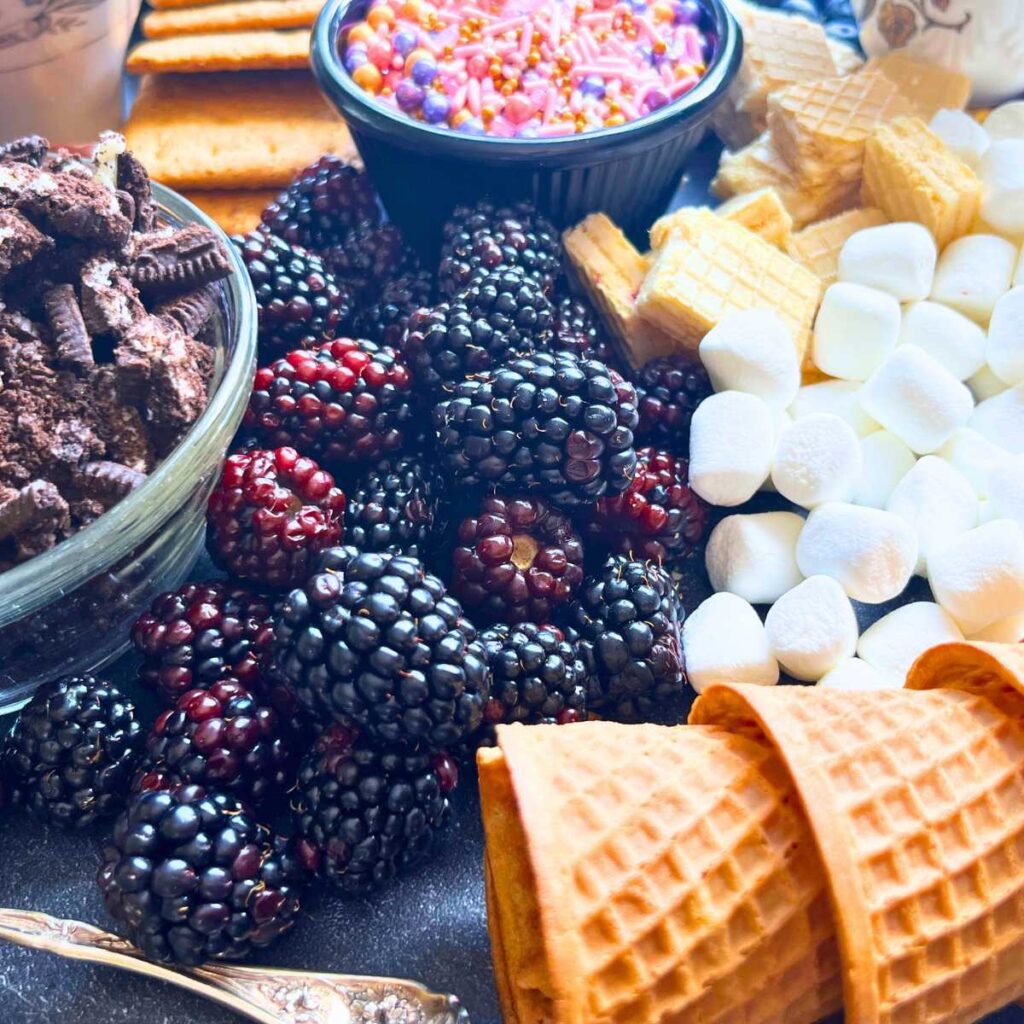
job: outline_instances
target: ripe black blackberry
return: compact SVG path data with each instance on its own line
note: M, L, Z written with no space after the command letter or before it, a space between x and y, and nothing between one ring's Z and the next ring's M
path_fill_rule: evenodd
M345 534L349 543L360 550L424 557L438 511L439 489L418 460L410 456L402 456L379 463L360 478L350 493L346 514Z
M582 360L566 352L516 357L490 372L477 374L457 385L449 397L435 406L433 419L444 467L454 480L470 485L488 485L513 492L538 488L555 504L569 509L592 503L602 496L626 490L637 468L632 434L637 422L634 387L598 360Z
M200 784L260 804L283 792L289 782L294 764L291 754L292 740L275 712L238 683L225 681L215 683L207 689L190 691L182 695L174 705L158 716L147 739L145 769L188 783Z
M343 242L330 246L324 253L324 261L334 275L349 287L357 297L361 306L377 297L384 282L400 274L415 270L415 260L398 227L390 223L380 224L374 220L361 222L347 236Z
M515 626L501 625L482 631L480 640L487 654L492 676L491 696L484 711L486 741L493 742L495 725L519 722L526 724L548 723L565 724L585 720L587 713L587 673L574 636L568 637L554 626L523 623Z
M498 209L487 199L471 207L458 206L443 228L443 239L439 272L439 283L443 295L454 296L478 276L502 267L521 267L546 293L550 293L560 269L561 245L558 230L529 203L525 202Z
M344 241L349 232L365 221L380 223L380 208L369 176L338 157L328 155L302 171L262 214L262 224L268 231L289 243L319 252Z
M256 371L250 403L243 424L273 447L290 446L327 464L376 460L402 447L407 442L406 431L411 428L414 397L412 375L397 351L363 339L338 338L312 351L297 350Z
M144 737L133 703L111 684L91 676L65 678L43 685L22 711L4 745L1 774L6 779L9 802L22 805L39 820L67 828L85 828L98 819L114 815L123 804L128 785L141 756Z
M638 406L640 421L636 432L638 441L664 448L677 455L688 456L690 423L697 406L713 392L708 374L700 363L680 356L667 356L648 361L637 374L639 402Z
M377 301L359 310L353 320L353 333L356 337L365 338L376 343L402 349L405 332L410 317L415 310L431 306L433 302L434 288L433 274L421 270L404 273L386 282L381 290Z
M372 740L411 749L418 747L439 750L455 746L478 729L489 690L489 674L474 626L464 617L460 603L446 594L443 584L415 558L375 553L360 553L333 560L337 568L313 575L303 588L293 590L282 603L275 631L278 668L291 683L300 701L323 722L354 723Z
M450 813L448 794L457 783L457 768L447 754L402 753L376 748L356 739L354 731L335 725L325 730L300 766L293 801L297 851L307 869L314 870L344 893L364 894L381 886L398 872L426 857Z
M258 824L236 798L189 785L135 794L115 824L111 838L104 847L98 881L106 910L134 943L152 960L195 966L209 959L241 959L254 948L264 948L293 926L300 910L300 895L307 876L299 860L283 840L273 838L265 827Z
M567 351L581 358L596 359L614 368L618 365L618 357L611 343L599 325L593 310L589 303L569 295L563 295L556 301L551 348L557 351Z
M410 317L403 350L419 380L434 390L449 389L469 375L495 368L511 354L526 354L548 345L553 321L553 308L537 285L520 268L502 268L482 276L469 285L453 300L413 313Z
M599 573L585 581L567 619L580 635L580 649L590 677L590 709L631 721L655 716L659 706L682 691L684 678L680 632L682 613L669 572L654 563L629 560L622 556L610 556Z
M234 236L233 241L246 265L256 296L259 315L259 341L261 357L268 358L279 356L293 349L312 348L336 336L353 313L354 303L351 288L338 282L317 255L290 244L264 230L257 229L244 236Z

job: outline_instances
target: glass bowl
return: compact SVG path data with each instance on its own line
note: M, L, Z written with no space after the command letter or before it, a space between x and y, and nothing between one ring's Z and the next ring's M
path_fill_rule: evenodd
M561 228L571 226L593 211L603 211L638 241L676 191L689 157L700 142L714 110L723 99L738 70L742 54L742 31L724 0L703 0L716 38L715 53L702 80L693 89L653 113L623 125L556 139L508 139L467 135L414 120L379 103L357 86L343 64L340 51L350 26L362 18L371 0L327 0L314 27L311 54L313 69L322 90L344 116L365 165L390 216L416 246L427 252L437 243L441 225L455 206L485 197L500 201L531 200Z
M196 222L214 231L226 246L233 273L219 284L220 306L208 331L216 355L208 406L175 450L163 461L140 487L91 524L48 551L0 574L0 714L22 704L39 684L61 675L94 671L127 649L131 623L159 592L181 585L203 545L206 502L245 409L256 359L257 315L255 297L245 268L223 231L191 203L164 187L152 185L160 222L177 227Z

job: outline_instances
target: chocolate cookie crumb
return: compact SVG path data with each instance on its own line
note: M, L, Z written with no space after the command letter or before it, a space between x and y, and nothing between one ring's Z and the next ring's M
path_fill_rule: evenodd
M142 484L146 478L146 474L119 463L105 460L99 460L80 467L73 473L73 482L85 496L101 502L107 506L111 506Z
M144 291L163 293L190 290L211 282L222 279L230 274L230 261L216 236L208 229L200 225L190 225L172 233L159 232L140 238L131 271L133 281Z
M218 294L216 284L207 284L197 289L157 305L154 310L155 315L172 320L188 334L197 335L211 319L216 310Z
M58 365L82 373L94 365L91 343L73 287L69 284L61 284L43 294L43 304L56 349L56 360Z
M5 277L15 268L28 263L39 254L53 245L52 241L29 221L13 209L0 210L0 277Z
M26 163L36 167L40 167L50 147L48 140L38 135L32 135L13 140L4 144L0 145L0 161Z
M141 163L129 152L120 153L117 159L117 188L132 196L135 206L134 228L137 232L146 233L153 231L156 221L156 209L149 177Z
M36 479L0 502L0 540L28 531L49 530L66 533L70 525L67 504L56 487L50 481Z
M119 336L133 324L138 322L146 315L145 308L125 269L106 256L96 256L86 261L81 270L80 281L83 315L86 327L93 334L109 333Z

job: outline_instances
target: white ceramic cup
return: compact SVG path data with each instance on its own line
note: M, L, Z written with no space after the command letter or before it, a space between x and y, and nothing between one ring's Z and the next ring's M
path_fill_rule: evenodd
M862 45L869 56L878 56L892 49L905 47L909 53L969 75L973 84L972 103L976 105L994 105L1024 92L1024 0L852 0L859 21Z
M0 0L0 141L34 133L46 136L52 143L74 143L94 138L100 130L117 127L121 123L123 96L123 61L141 0Z

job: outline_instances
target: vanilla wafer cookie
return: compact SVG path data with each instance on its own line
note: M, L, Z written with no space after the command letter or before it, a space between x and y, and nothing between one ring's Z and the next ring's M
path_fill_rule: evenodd
M735 221L784 251L792 235L793 217L786 208L779 192L773 188L766 188L730 199L715 210L718 216Z
M263 71L307 68L309 60L310 31L304 30L273 31L218 32L150 40L137 45L127 56L126 69L133 74L147 74L240 71Z
M940 65L915 59L903 50L894 50L868 61L866 68L880 70L896 85L900 93L913 107L915 113L925 121L930 121L937 111L943 109L962 109L967 105L971 91L971 81L968 76Z
M843 246L850 236L861 230L886 223L888 219L882 211L873 207L851 209L836 216L810 225L791 236L786 249L787 253L817 275L826 287L837 281L838 256Z
M157 10L145 15L141 23L144 36L149 39L220 32L236 32L254 30L307 28L312 26L323 5L323 0L234 0L234 2L212 4L188 9Z

